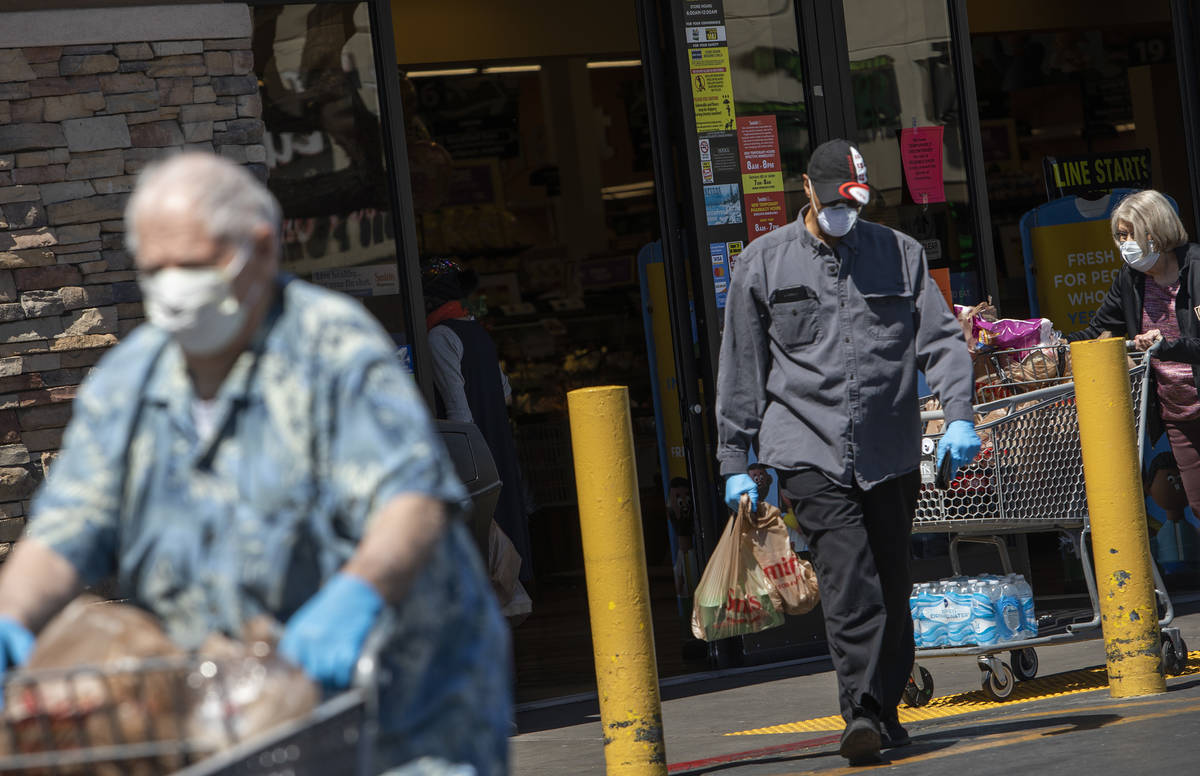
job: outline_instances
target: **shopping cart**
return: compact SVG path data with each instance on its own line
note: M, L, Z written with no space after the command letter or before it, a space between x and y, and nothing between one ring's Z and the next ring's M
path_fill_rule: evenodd
M239 688L223 669L224 662L197 657L138 659L104 666L18 672L7 678L8 698L23 697L38 713L0 731L10 752L25 752L0 758L0 772L57 776L94 775L151 776L172 773L182 776L236 776L255 774L289 774L293 776L316 776L333 773L363 776L371 773L377 726L377 656L384 637L373 632L358 663L352 688L321 703L309 714L242 740L227 717L199 737L189 736L193 709L185 700L189 694L209 693L207 702L222 710L234 707ZM246 663L238 666L239 675L245 675ZM109 699L97 706L95 698Z
M1013 571L1004 535L1048 531L1064 535L1080 560L1091 607L1090 619L1085 615L1046 635L983 646L919 648L916 659L956 656L977 656L984 693L998 702L1011 696L1016 681L1035 678L1039 664L1035 647L1100 637L1100 613L1089 545L1090 524L1084 482L1074 387L1069 373L1066 346L994 352L987 356L996 369L987 382L987 401L974 407L983 420L976 429L984 443L980 455L944 490L935 487L935 454L943 415L940 410L922 412L922 421L930 431L922 438L921 487L913 530L917 533L950 533L949 555L954 576L962 575L958 549L962 543L983 543L997 548L1004 574ZM1153 571L1161 619L1163 666L1171 674L1181 671L1188 652L1177 628L1170 627L1175 613L1157 568ZM1149 393L1149 360L1153 350L1145 352L1128 372L1141 458ZM903 696L909 706L923 706L933 695L933 678L927 669L915 662ZM999 656L1009 651L1011 664Z

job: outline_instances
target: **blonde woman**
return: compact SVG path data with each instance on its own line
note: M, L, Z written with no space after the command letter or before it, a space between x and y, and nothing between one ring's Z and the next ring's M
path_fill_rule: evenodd
M1193 513L1200 517L1200 301L1200 244L1191 243L1170 201L1157 190L1144 190L1125 197L1111 216L1112 235L1125 263L1088 327L1067 337L1071 341L1096 338L1104 330L1133 340L1141 351L1162 340L1152 363L1155 386L1148 417L1151 441L1166 431Z

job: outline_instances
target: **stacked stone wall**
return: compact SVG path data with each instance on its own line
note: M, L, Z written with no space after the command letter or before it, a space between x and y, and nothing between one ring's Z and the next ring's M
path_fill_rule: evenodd
M0 49L0 561L22 532L31 497L61 443L77 387L104 352L144 319L132 259L124 249L123 208L140 170L152 160L179 149L204 149L252 166L265 180L262 111L248 37Z

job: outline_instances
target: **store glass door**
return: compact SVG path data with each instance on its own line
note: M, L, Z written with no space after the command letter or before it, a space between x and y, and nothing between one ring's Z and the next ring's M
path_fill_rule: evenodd
M757 238L794 220L806 200L801 181L814 146L840 136L857 142L866 158L873 192L864 217L912 235L924 243L933 271L948 298L971 305L995 291L986 222L986 208L975 187L981 185L971 117L961 109L970 86L961 79L963 42L953 4L940 0L895 3L888 0L664 0L659 15L671 53L666 75L656 85L651 71L651 103L676 105L669 138L659 138L659 154L672 160L680 189L674 204L660 188L668 266L679 276L674 306L695 311L698 348L676 354L681 362L694 357L694 381L681 385L685 419L693 431L689 446L693 481L709 487L709 511L699 510L704 551L710 552L727 517L713 463L715 455L714 386L729 276L741 252ZM755 661L813 648L822 639L820 614L812 614L780 628L742 639L734 657ZM669 240L671 207L679 211L677 245ZM687 340L680 322L674 336Z
M661 59L648 62L647 78L654 130L657 181L676 351L690 479L693 484L701 560L712 552L728 517L715 464L715 380L730 276L741 252L756 239L793 221L805 201L802 179L813 147L845 125L845 107L837 89L823 86L836 81L834 1L803 3L783 0L645 0L642 10L644 54L663 52ZM822 650L823 628L820 612L814 612L781 628L714 646L716 662L758 661ZM769 497L779 503L776 490Z
M945 0L842 0L855 125L849 138L857 143L867 163L872 195L862 217L892 227L923 242L933 277L956 304L971 306L994 294L990 263L983 260L969 177L969 141L961 95L960 62L955 61L949 3Z
M689 468L696 498L701 553L710 553L726 517L713 464L715 441L712 411L719 343L730 274L741 252L753 239L787 223L802 203L802 176L813 143L800 21L796 5L789 0L645 0L641 5L643 48L648 61L647 79L665 260Z
M197 107L217 121L217 130L228 137L251 131L241 117L262 115L265 158L233 158L263 169L268 187L281 204L283 219L281 269L305 280L359 298L389 332L410 371L423 360L414 356L414 348L423 354L424 338L414 336L420 318L414 315L412 276L405 271L404 201L408 190L400 151L393 130L399 100L388 98L388 91L395 88L388 16L378 0L306 2L257 0L251 4L253 65L259 96L223 97ZM429 374L418 369L416 375L428 394ZM222 146L220 152L227 155L234 146Z

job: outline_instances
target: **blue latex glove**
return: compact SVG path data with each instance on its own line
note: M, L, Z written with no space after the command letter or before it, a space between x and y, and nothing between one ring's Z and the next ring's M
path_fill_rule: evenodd
M5 672L11 667L19 667L27 661L32 651L35 639L30 631L12 618L0 616L0 709L3 709L4 701L3 684Z
M757 483L747 474L737 474L729 477L726 482L725 495L725 500L729 509L736 512L739 508L740 497L744 494L748 494L750 498L750 506L752 511L757 510L758 494Z
M940 467L943 458L949 453L955 473L964 466L970 463L980 451L981 441L976 433L974 424L970 421L964 420L955 420L949 424L938 446L937 463Z
M308 675L327 689L334 690L348 687L365 639L383 607L383 599L370 584L353 575L337 573L291 617L286 626L279 647L280 654L303 668Z

